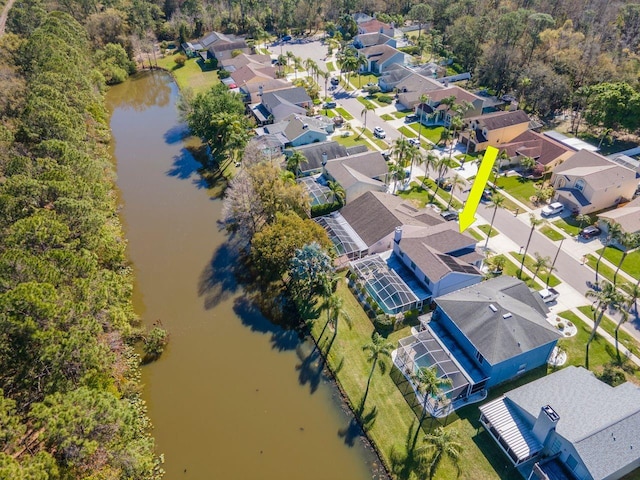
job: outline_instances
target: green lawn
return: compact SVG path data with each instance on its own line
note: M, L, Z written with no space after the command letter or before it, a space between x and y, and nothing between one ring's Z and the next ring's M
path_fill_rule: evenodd
M336 71L336 67L333 61L326 63L327 69L330 72Z
M334 109L337 112L342 116L345 121L353 120L354 118L352 115L343 108L342 107L338 107Z
M408 138L417 138L417 133L407 126L402 126L398 128L398 131Z
M394 117L392 115L388 114L384 114L380 116L381 119L386 121L390 121L394 119Z
M376 102L371 99L363 97L357 97L357 101L358 101L365 106L369 105L374 109L379 108L380 105Z
M505 261L503 269L502 274L518 278L519 264L517 265L504 255L501 254L496 256L499 258L504 258ZM521 276L521 279L531 288L535 288L540 291L541 287L536 284L533 284L532 279L526 273Z
M337 291L344 301L343 305L352 322L351 330L345 323L340 324L337 336L328 328L324 330L326 315L321 314L312 327L312 332L323 352L329 352L326 360L353 406L359 407L371 367L361 347L370 342L373 326L352 294L341 281ZM392 379L388 370L384 375L377 368L373 374L370 388L363 415L374 415L374 421L365 423L368 435L377 446L383 460L388 467L398 471L397 478L406 479L413 475L412 462L404 459L407 450L406 442L410 429L416 422L416 416ZM437 479L487 480L502 479L515 480L520 478L507 458L479 425L478 405L470 405L450 416L447 420L446 429L454 429L458 432L463 451L461 458L461 476L457 476L455 468L445 459L435 475ZM399 339L409 335L409 326L391 334L387 339L396 346ZM394 460L393 451L403 460ZM513 383L504 388L515 388ZM498 396L502 391L491 392ZM429 422L425 422L425 427L430 428ZM434 427L439 425L434 421Z
M545 225L540 228L540 232L546 236L553 241L557 241L561 240L565 238L562 234L558 232L552 227L548 225Z
M571 311L559 312L559 316L572 322L577 328L578 333L575 337L561 339L557 344L566 352L568 357L566 365L584 366L585 362L585 347L591 332L591 327L586 324L583 320ZM597 333L591 344L589 353L590 361L590 369L596 373L601 373L605 365L617 362L615 347ZM634 363L627 361L624 368L628 379L635 378L636 383L640 373Z
M485 239L478 231L472 228L468 228L467 231L467 232L479 242Z
M351 131L349 136L343 137L341 133L330 138L335 141L342 145L346 147L350 147L358 145L364 145L371 150L371 147L367 140L365 135L360 135L360 131Z
M622 270L634 278L640 277L640 250L637 249L628 253L624 261L621 266L621 270ZM613 264L617 266L622 258L623 252L613 247L606 247L603 257L610 261ZM602 248L597 251L598 256L602 250Z
M361 88L369 83L373 83L377 85L378 81L378 77L372 74L362 75L355 75L355 74L351 76L350 82L358 88Z
M547 274L541 271L538 274L538 278L544 283L546 284L548 275L549 277L549 286L554 287L560 284L562 282L552 274ZM534 262L534 258L528 252L527 256L525 260L525 267L529 269L533 273L535 268L533 266ZM515 258L520 262L522 261L522 254L515 252L511 252L511 255ZM520 264L518 264L519 269Z
M158 66L161 68L171 72L181 90L186 88L190 88L196 93L206 90L219 82L217 71L212 68L209 64L203 62L201 58L192 58L187 60L183 67L178 68L174 60L176 55L169 55L158 59Z
M388 150L390 145L384 140L378 138L374 136L371 130L367 129L366 129L364 133L364 135L368 138L374 143L381 149L384 150Z
M522 203L534 209L535 205L528 199L536 193L534 187L534 181L523 178L525 177L518 176L504 177L500 176L496 182L492 175L492 179L496 185L503 189Z
M490 225L488 224L483 224L476 227L483 232L485 236L493 237L499 234L499 231L496 230L495 227L491 229L491 233L489 236L489 233Z
M398 192L398 196L404 199L413 200L421 207L423 207L429 203L433 203L438 206L441 210L445 210L446 204L441 203L437 198L432 202L430 201L436 184L430 179L424 179L424 185L428 188L426 189L416 182L412 181L408 190ZM421 182L424 177L420 177ZM441 188L438 193L442 192Z
M588 225L583 223L579 223L573 216L568 216L570 217L563 218L553 221L553 224L567 233L572 236L578 235L581 230ZM595 217L593 217L591 222L595 221Z
M442 126L430 126L428 127L423 125L421 129L421 135L429 140L436 145L440 141L442 133L446 128ZM410 128L416 133L416 137L419 129L419 123L415 122L416 123L409 124L409 128Z
M613 279L615 271L615 269L611 268L603 262L601 260L598 270L599 278L602 279L603 277L610 282L613 283ZM618 277L617 286L619 287L628 293L630 293L632 285L628 282L619 276ZM595 270L596 268L597 260L599 255L587 254L587 265ZM594 279L595 282L595 276Z
M638 344L634 338L622 329L619 329L619 340L622 345L634 354L638 352ZM615 338L615 330L617 322L606 315L605 314L599 328L605 331ZM589 318L593 319L593 311L590 305L578 307L581 312Z
M413 113L413 111L411 110L403 110L405 111L400 111L392 112L392 114L396 119L400 119L405 117Z

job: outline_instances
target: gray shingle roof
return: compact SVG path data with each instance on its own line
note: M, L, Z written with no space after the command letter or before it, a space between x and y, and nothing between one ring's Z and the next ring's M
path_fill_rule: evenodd
M438 215L428 209L417 209L407 202L394 195L380 192L368 192L349 203L340 211L343 216L369 247L394 231L397 226L405 225L426 226L445 222Z
M516 110L514 111L505 111L497 112L475 117L467 120L477 120L480 124L485 126L489 130L493 130L524 123L528 124L530 120L528 115L523 110Z
M509 276L500 276L437 298L436 302L490 364L494 365L518 355L555 341L561 336L546 320L547 308L538 295L534 295L522 281ZM493 305L498 310L493 312L488 305ZM507 319L503 316L508 314L512 314Z
M597 379L592 373L581 367L570 366L566 368L506 393L506 398L525 412L533 424L543 405L550 405L558 414L560 418L556 426L556 433L572 443L594 479L606 478L624 467L640 459L640 389L629 382L614 388Z
M322 154L326 152L328 161L338 158L343 157L347 155L347 151L345 147L334 141L328 141L297 147L293 149L298 151L304 155L307 160L300 165L301 172L306 172L322 169Z
M427 242L429 237L421 238L403 238L400 243L400 248L432 282L438 282L445 276L450 273L455 272L481 276L481 273L474 267L465 262L446 254L431 246Z
M599 215L600 218L612 220L620 225L625 232L632 233L640 232L640 196L631 202L619 208Z

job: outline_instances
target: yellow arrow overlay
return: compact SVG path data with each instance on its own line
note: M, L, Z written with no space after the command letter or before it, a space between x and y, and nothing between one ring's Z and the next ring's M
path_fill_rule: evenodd
M474 223L475 219L475 215L484 190L489 178L495 161L499 152L496 147L488 146L481 162L476 176L462 211L459 216L459 225L461 233Z

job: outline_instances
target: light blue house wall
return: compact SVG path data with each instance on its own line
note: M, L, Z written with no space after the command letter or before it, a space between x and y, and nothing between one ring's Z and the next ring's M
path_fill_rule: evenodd
M308 131L296 138L290 143L292 147L300 146L319 142L323 142L327 140L327 133L314 130L308 130Z

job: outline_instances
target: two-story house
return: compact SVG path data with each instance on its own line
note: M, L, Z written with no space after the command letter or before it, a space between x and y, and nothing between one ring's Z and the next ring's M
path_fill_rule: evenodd
M454 113L446 103L441 102L447 98L454 98L454 104L465 108L462 115L464 119L481 115L484 103L483 98L457 86L450 86L442 89L437 89L426 92L427 101L416 106L415 112L424 125L449 125L452 117Z
M394 38L379 32L374 32L372 33L366 33L355 36L353 42L353 46L357 49L386 44L396 49L397 45L396 41Z
M303 87L293 87L291 88L262 93L260 103L251 106L251 111L259 125L264 125L270 123L276 123L282 121L291 115L306 116L308 108L312 106L312 100Z
M594 152L581 149L559 165L554 168L551 183L555 189L554 201L561 202L568 209L577 214L588 214L610 208L620 203L632 199L638 185L638 181L635 171Z
M357 22L358 35L373 33L381 33L389 37L393 38L395 35L395 30L393 24L388 24L380 21L374 18L365 21Z
M521 110L503 111L472 117L466 119L466 127L460 134L460 142L465 145L469 143L469 152L478 152L486 150L487 146L499 147L503 144L510 142L519 135L529 129L530 120L527 114Z
M640 429L640 387L629 382L613 387L601 381L591 372L581 367L570 366L507 392L503 396L480 407L480 422L513 464L525 477L532 480L563 479L592 480L618 480L640 467L640 449L638 445L638 433Z
M329 181L335 181L344 188L346 195L346 204L352 201L369 191L385 192L387 188L385 181L388 173L388 165L381 153L377 151L369 151L328 161L326 161L323 167L323 176Z
M406 55L402 52L391 46L386 44L376 45L358 50L358 55L366 59L366 66L362 67L362 70L367 72L379 74L383 73L394 64L398 64L402 65L406 63Z

